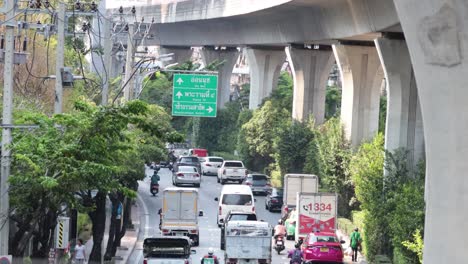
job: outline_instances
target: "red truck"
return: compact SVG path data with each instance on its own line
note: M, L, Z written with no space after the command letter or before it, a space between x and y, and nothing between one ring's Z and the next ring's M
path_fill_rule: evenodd
M208 151L205 149L195 148L193 149L189 149L189 155L193 156L202 157L207 157L208 155Z

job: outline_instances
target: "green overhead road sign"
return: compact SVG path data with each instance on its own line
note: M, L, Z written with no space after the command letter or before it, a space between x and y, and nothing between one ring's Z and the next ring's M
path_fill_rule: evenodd
M217 95L218 75L188 74L174 74L173 81L173 89L172 112L173 116L211 117L216 117L217 111Z

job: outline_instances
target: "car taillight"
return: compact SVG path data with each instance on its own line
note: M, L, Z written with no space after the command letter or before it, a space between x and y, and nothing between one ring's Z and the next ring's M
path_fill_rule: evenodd
M269 183L267 183L266 186L271 187L271 184Z
M245 184L251 186L253 184L250 182L245 182Z
M146 258L145 260L144 258L143 263L143 264L147 264L148 263Z
M219 215L222 215L222 208L223 207L219 206Z
M224 176L226 173L226 169L224 169L223 172Z
M252 212L255 212L255 207L252 207Z
M206 167L211 167L212 165L208 163L204 165L208 166Z
M183 177L185 175L183 173L179 173L178 172L177 177Z
M189 232L192 234L197 234L198 232L198 230L190 230Z
M228 259L228 263L230 264L234 264L237 263L237 259L230 259L232 258Z
M184 264L189 264L189 261L186 259L184 262Z
M277 203L279 201L276 199L271 199L272 204L273 203Z
M162 233L165 233L163 234L168 233L169 233L169 230L167 229L162 229Z
M200 175L199 174L195 174L194 177L200 177Z

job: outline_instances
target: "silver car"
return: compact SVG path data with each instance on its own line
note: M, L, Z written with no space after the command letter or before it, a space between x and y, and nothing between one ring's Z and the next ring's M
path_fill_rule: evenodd
M257 194L257 193L268 194L271 190L271 186L270 179L271 178L266 175L262 174L248 174L245 180L244 184L249 186L251 187L252 193Z
M173 181L173 185L178 186L182 184L186 184L193 185L196 187L200 187L201 179L201 177L197 167L193 166L179 166L175 172L174 170L172 181Z

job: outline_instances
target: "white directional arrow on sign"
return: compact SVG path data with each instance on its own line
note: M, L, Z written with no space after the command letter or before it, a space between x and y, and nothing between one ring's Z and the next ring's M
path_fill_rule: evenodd
M183 83L183 80L179 77L176 82L180 85Z
M207 110L208 112L209 113L210 113L214 110L211 106L210 107L209 106Z
M184 96L183 95L180 91L175 95L179 98L178 99L180 99L180 97Z

